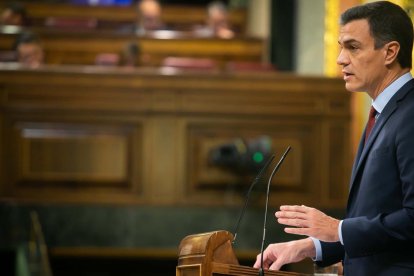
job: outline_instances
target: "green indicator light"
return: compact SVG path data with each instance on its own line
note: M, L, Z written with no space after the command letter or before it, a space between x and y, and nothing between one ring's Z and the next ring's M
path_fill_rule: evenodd
M263 161L264 157L262 153L260 152L255 152L253 156L253 161L257 163L261 163Z

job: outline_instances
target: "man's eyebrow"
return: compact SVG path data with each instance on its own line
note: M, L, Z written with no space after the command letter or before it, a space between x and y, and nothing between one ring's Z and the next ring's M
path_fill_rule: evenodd
M354 43L359 44L361 43L357 40L353 39L347 39L349 40L345 40L341 42L342 41L338 40L338 44L343 45L351 44Z

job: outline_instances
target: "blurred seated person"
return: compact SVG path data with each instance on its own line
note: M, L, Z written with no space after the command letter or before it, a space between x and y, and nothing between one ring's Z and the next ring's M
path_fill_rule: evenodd
M7 4L1 14L0 19L0 25L6 25L23 26L27 24L27 15L25 7L20 3L16 2L12 2L8 4Z
M213 1L208 5L207 10L207 21L205 26L201 26L196 27L194 31L195 35L205 37L216 37L225 39L229 39L234 37L234 31L230 27L228 16L228 11L227 7L223 2L217 1Z
M135 42L131 42L126 44L123 48L123 50L121 56L121 65L123 66L132 68L140 65L140 59L141 51L139 45Z
M137 4L137 20L135 28L135 32L138 34L144 34L150 31L154 31L163 29L164 25L161 18L161 13L162 11L160 3L156 0L140 0Z
M34 33L30 32L24 32L18 36L15 43L14 48L17 53L17 58L19 63L20 63L24 66L32 68L37 68L44 63L44 51L39 39Z
M165 29L164 23L162 22L161 15L162 10L161 5L157 0L139 0L136 4L136 20L130 24L122 26L118 30L119 33L131 34L134 33L138 35L143 35L149 32L154 31L161 30Z

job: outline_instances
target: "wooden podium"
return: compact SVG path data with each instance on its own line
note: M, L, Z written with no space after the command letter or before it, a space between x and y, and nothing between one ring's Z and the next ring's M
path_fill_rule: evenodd
M178 264L176 268L176 276L223 276L227 275L240 276L258 276L258 269L245 266L240 266L233 250L231 242L233 239L233 235L227 231L215 231L206 233L191 235L184 238L179 245L179 253ZM271 271L266 270L264 274L270 276L297 275L305 275L291 272Z

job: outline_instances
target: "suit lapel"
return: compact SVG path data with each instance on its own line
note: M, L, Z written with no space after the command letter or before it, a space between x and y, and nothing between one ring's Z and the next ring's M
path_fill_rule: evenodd
M364 140L366 129L365 127L365 129L359 143L358 150L353 164L350 185L349 189L351 189L352 185L353 181L354 182L356 175L357 168L359 163L364 146Z

